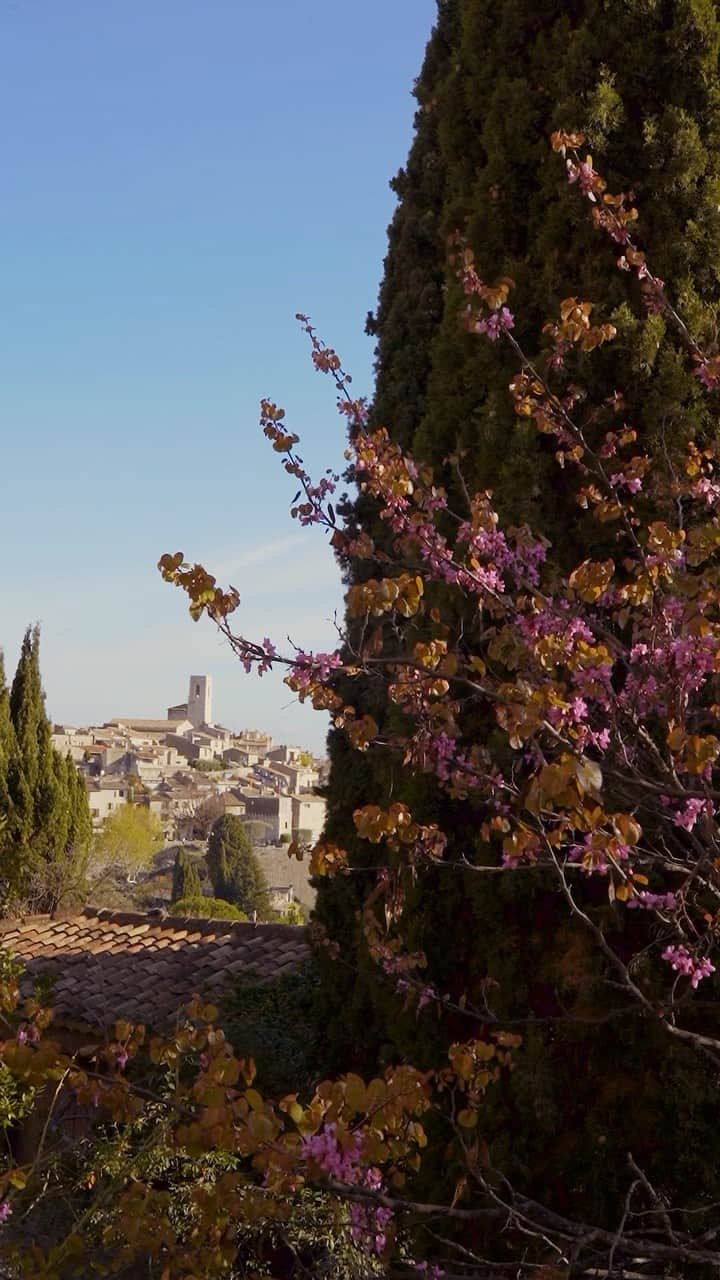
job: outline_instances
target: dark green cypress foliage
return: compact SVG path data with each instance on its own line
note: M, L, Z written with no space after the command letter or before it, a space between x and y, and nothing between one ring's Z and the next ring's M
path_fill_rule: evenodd
M18 752L11 769L9 780L12 801L16 812L19 834L24 844L29 848L35 834L35 806L40 770L40 722L43 715L42 696L39 673L38 648L39 632L28 627L23 640L20 655L10 693L10 712L17 743Z
M185 849L178 847L173 871L172 900L176 901L187 898L194 898L202 895L202 888L200 878L194 863Z
M270 903L266 881L243 824L239 818L228 815L220 818L213 824L208 843L207 864L215 895L236 905L251 918L255 911L260 919L267 919L270 912Z
M65 759L52 747L50 723L46 714L39 659L39 628L26 631L9 699L9 712L17 746L8 766L7 783L13 818L12 824L20 866L16 892L30 895L34 909L53 911L65 894L79 895L91 836L91 823L85 786L70 758Z
M38 772L35 793L34 816L34 843L38 853L47 862L51 862L64 853L67 843L70 819L66 772L63 757L53 749L51 739L51 728L44 710L44 699L37 727L38 749Z
M69 816L68 847L75 851L78 868L84 871L90 849L93 831L87 792L85 783L69 753L65 758L65 765L69 803Z
M492 488L504 520L531 525L551 538L556 559L578 561L607 535L567 494L551 449L514 415L506 387L518 364L509 350L463 333L459 317L463 299L446 260L445 237L459 228L473 247L479 272L489 283L506 274L517 282L511 298L520 342L531 355L539 348L539 327L571 294L595 303L595 318L618 326L617 341L581 363L577 375L596 404L618 387L627 392L626 421L635 426L644 449L671 448L692 433L701 439L717 433L708 400L701 395L685 351L657 316L645 316L633 281L615 269L613 246L589 224L587 205L567 182L562 163L548 145L553 128L583 128L611 191L634 189L640 211L639 238L691 329L703 341L714 340L720 301L720 93L718 6L710 0L550 0L540 7L523 0L445 0L417 88L419 109L410 159L397 184L400 205L393 221L378 310L368 325L377 338L376 395L371 417L404 446L439 467L457 450L470 487ZM712 1083L691 1051L674 1047L644 1024L603 1023L601 1030L552 1022L530 1030L512 1082L493 1091L482 1132L499 1167L536 1198L589 1220L619 1221L629 1149L668 1195L718 1195L718 1164L713 1158ZM448 1039L465 1038L479 1029L467 1021L401 1014L400 1002L366 957L355 915L373 881L373 852L355 839L351 812L360 805L405 798L417 817L439 821L459 850L478 857L477 816L466 803L449 803L424 782L408 782L391 755L360 756L336 732L332 736L327 834L347 849L359 874L318 883L317 917L339 948L323 966L323 1020L336 1066L374 1068L385 1058L408 1057L421 1066L437 1062ZM488 978L497 1017L558 1017L564 993L577 989L589 962L587 947L568 924L553 888L540 877L517 879L441 872L406 909L408 949L424 948L438 989L482 1003ZM391 716L370 684L356 682L344 696L387 728ZM359 502L355 518L376 535L376 514ZM588 994L601 1017L609 997L597 984Z
M441 223L447 178L446 164L439 135L439 116L434 107L435 89L449 73L456 22L450 6L442 3L436 28L430 41L415 92L420 105L415 117L415 137L406 165L389 184L398 197L397 209L388 231L388 251L377 311L368 316L366 331L377 338L376 359L377 383L373 414L375 421L392 427L393 435L404 447L409 447L426 410L426 388L431 369L432 342L443 312L444 261Z
M60 887L60 898L66 891L76 901L84 900L86 871L92 842L92 823L85 783L69 753L63 758L59 752L53 751L58 778L59 790L67 822L62 831L62 843L57 846L55 858L64 871Z
M17 893L20 877L21 857L16 814L10 791L10 778L17 766L18 752L16 737L10 713L9 692L6 681L3 655L0 651L0 905L5 906Z
M463 333L458 319L463 299L446 260L445 237L459 228L474 248L479 272L490 282L505 274L517 282L511 297L518 337L531 355L538 348L539 328L563 297L575 295L597 303L597 314L618 324L619 337L601 356L586 361L581 374L591 396L603 397L618 385L627 390L627 418L652 448L664 431L672 439L714 431L711 411L678 341L657 317L643 317L633 281L613 269L613 246L591 226L585 203L567 187L562 161L548 147L552 129L583 127L613 190L634 188L640 210L639 235L697 337L713 339L718 314L720 242L720 113L717 6L710 0L677 0L661 5L638 0L552 0L538 7L521 0L451 0L443 6L417 89L420 107L411 161L414 173L430 163L437 183L430 193L402 178L374 332L378 336L375 415L400 442L436 463L458 448L465 451L464 468L470 484L493 488L503 513L514 523L526 518L560 543L572 522L586 546L599 536L597 526L570 503L558 504L558 479L551 449L514 415L506 389L517 362L510 352ZM415 282L419 271L441 301L426 326L406 327L417 311ZM423 222L434 232L416 259L400 229ZM446 40L452 44L441 59L437 49Z

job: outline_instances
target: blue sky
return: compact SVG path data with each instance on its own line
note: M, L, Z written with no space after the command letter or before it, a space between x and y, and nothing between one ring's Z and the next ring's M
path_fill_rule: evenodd
M0 198L0 411L2 458L0 642L12 673L24 626L39 619L43 632L43 674L52 718L80 724L124 714L156 716L185 696L188 674L208 672L215 678L215 718L321 747L326 729L319 715L297 706L278 680L245 677L209 623L192 624L180 593L162 583L154 565L162 552L180 549L240 589L243 630L319 649L333 645L332 615L342 605L338 575L321 532L299 530L287 512L294 491L257 427L257 405L264 394L284 405L312 469L342 463L343 433L329 382L313 372L293 314L305 310L353 371L355 391L371 392L372 343L363 333L365 315L375 304L393 201L387 182L408 154L414 106L411 90L435 16L435 0L342 0L331 8L281 0L257 5L235 0L7 0L0 12L0 112L5 123Z

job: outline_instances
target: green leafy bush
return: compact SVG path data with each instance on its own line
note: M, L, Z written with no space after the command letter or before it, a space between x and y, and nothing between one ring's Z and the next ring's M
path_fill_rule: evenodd
M228 1038L240 1055L254 1057L258 1072L258 1087L278 1097L290 1092L307 1093L325 1071L323 1052L324 1041L315 1009L319 978L315 962L310 959L305 965L270 982L259 983L250 973L243 977L225 998L221 1007L221 1022Z
M170 909L170 914L180 916L212 918L242 921L247 921L248 917L234 905L222 899L199 895L182 898L172 903Z

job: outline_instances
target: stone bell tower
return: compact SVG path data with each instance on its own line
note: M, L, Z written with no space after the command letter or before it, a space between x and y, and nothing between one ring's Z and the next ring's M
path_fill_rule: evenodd
M204 675L191 675L189 683L189 689L187 707L187 716L194 727L212 723L212 677Z

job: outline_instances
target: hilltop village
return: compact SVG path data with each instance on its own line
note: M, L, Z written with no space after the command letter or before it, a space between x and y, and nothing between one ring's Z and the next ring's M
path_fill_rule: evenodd
M212 721L212 677L192 675L189 681L187 702L168 708L164 720L119 716L102 725L81 728L63 724L53 725L52 744L64 755L69 753L85 781L93 827L99 831L108 817L129 803L145 807L160 820L166 845L153 859L153 869L140 875L147 884L146 905L161 907L169 896L169 873L179 845L201 853L215 819L230 814L244 821L266 878L275 910L283 911L294 903L307 912L314 900L306 864L287 857L287 845L294 839L310 844L318 839L324 823L325 801L316 791L325 779L327 763L299 747L273 743L269 734L248 728L236 733Z

